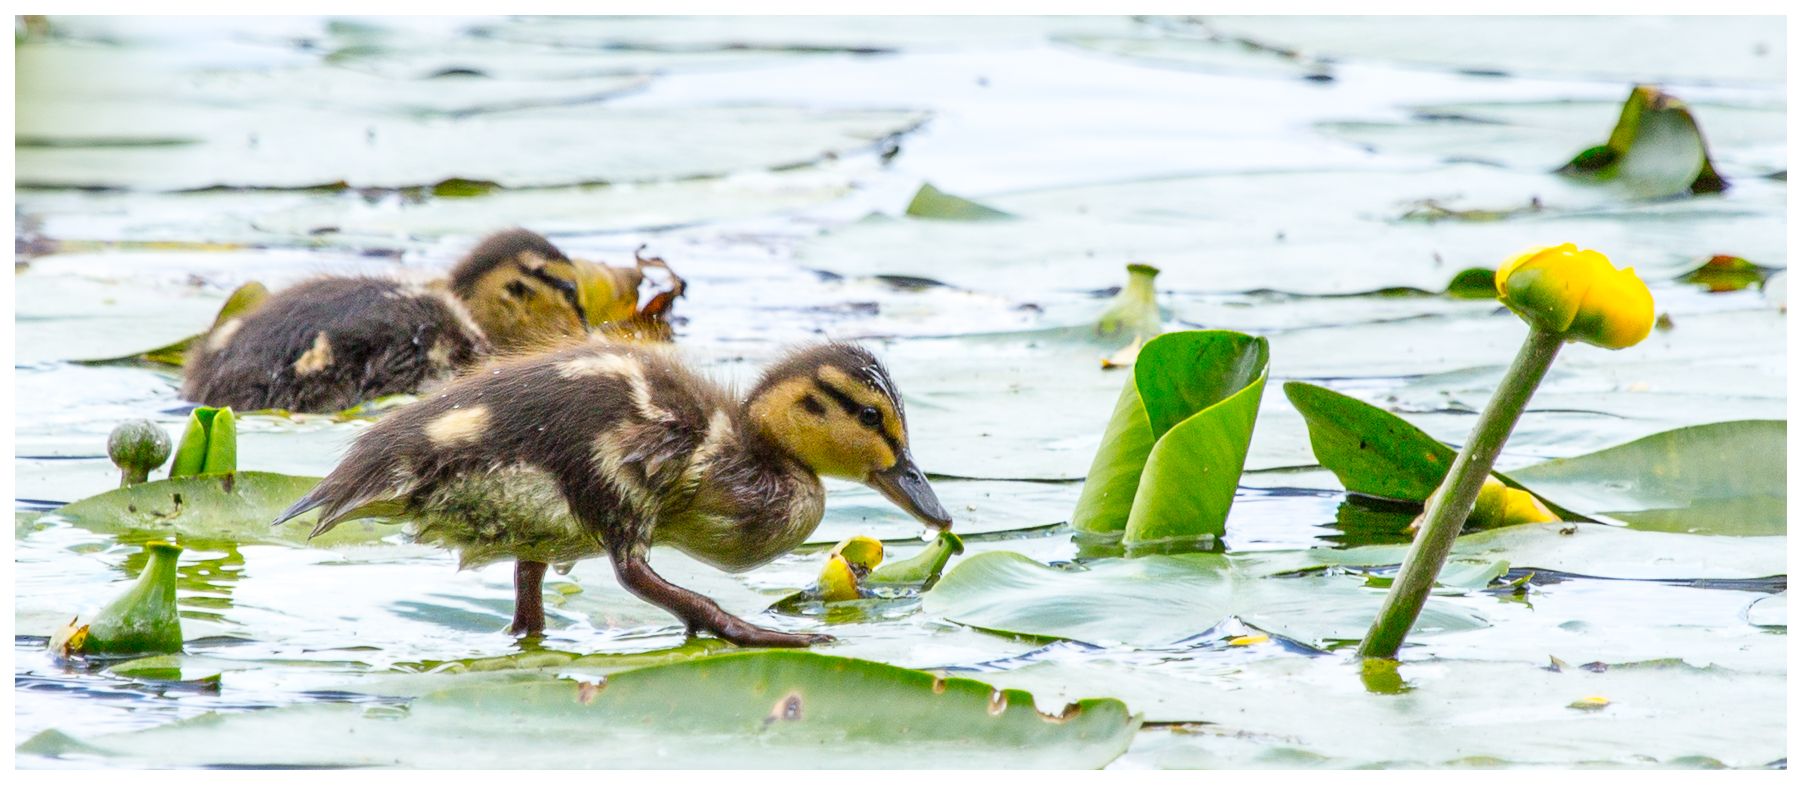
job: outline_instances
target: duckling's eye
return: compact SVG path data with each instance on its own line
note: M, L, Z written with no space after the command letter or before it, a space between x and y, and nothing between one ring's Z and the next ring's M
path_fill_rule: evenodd
M864 426L870 428L875 428L881 424L882 420L881 414L875 407L864 407L858 413L858 420Z

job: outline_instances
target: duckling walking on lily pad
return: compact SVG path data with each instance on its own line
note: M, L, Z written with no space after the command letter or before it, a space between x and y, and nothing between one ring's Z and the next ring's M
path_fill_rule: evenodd
M631 315L642 274L637 269L614 268L571 259L544 237L521 228L493 234L476 246L452 271L448 280L419 285L375 276L320 277L274 294L245 315L223 321L193 343L186 361L182 396L204 405L233 407L241 411L275 408L304 412L335 412L379 396L423 391L496 352L512 352L583 335L590 325Z
M903 404L887 371L871 354L856 345L835 343L799 350L770 367L743 400L686 367L665 347L592 339L580 345L492 364L460 378L434 397L403 407L364 432L335 471L278 519L277 525L318 508L317 536L346 520L373 517L413 520L415 539L457 549L464 568L514 558L516 602L512 633L536 634L544 628L541 583L547 565L606 555L625 589L681 618L688 626L744 646L803 646L830 638L761 628L725 612L713 600L665 581L646 562L650 545L669 545L724 571L742 571L761 565L801 544L820 522L825 504L821 475L863 481L932 529L947 529L952 522L910 454Z

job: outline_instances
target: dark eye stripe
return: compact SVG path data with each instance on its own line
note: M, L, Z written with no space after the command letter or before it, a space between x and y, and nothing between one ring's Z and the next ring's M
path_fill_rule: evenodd
M578 287L573 283L550 274L543 267L533 269L527 269L528 274L544 282L555 290L559 292L575 312L584 327L588 326L588 319L584 309L580 303Z
M814 382L815 386L829 397L843 410L846 415L855 417L862 405L849 395L824 381L816 378Z

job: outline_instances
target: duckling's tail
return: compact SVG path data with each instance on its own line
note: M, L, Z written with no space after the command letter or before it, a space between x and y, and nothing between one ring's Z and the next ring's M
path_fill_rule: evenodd
M325 503L325 494L320 493L320 487L316 486L314 490L310 492L281 513L270 525L279 526L289 521L321 506ZM331 527L322 521L309 536L309 540Z
M388 498L373 498L359 494L346 499L329 477L279 515L270 525L278 526L316 509L322 508L318 522L307 538L311 539L318 537L344 521L370 517L394 517L404 513L404 506L399 500Z

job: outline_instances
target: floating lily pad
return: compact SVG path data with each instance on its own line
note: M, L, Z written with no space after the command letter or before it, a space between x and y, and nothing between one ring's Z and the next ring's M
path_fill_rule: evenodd
M1663 432L1594 453L1539 463L1510 471L1510 478L1565 507L1620 520L1637 529L1708 534L1769 535L1787 532L1787 422L1765 420L1715 423Z
M1232 616L1265 630L1308 643L1359 639L1374 618L1384 595L1353 576L1259 577L1230 557L1214 554L1151 555L1133 559L1098 560L1085 568L1058 569L1013 552L995 551L966 558L925 595L925 612L961 623L999 633L1077 640L1095 644L1120 643L1143 646L1169 644L1204 631ZM1471 610L1430 600L1415 629L1423 635L1479 628L1487 623Z
M1593 453L1534 464L1499 475L1504 482L1525 488L1561 512L1614 518L1640 529L1708 534L1779 534L1786 531L1786 421L1734 421L1679 428ZM1402 418L1348 396L1301 382L1289 382L1284 392L1308 421L1310 441L1317 457L1350 492L1409 502L1424 502L1445 476L1456 453Z
M719 656L616 673L597 683L541 679L450 687L384 711L355 704L310 704L246 713L210 715L143 731L100 736L72 744L58 732L26 742L20 752L44 755L81 752L113 759L189 766L624 767L793 767L797 760L840 768L959 767L1099 768L1124 752L1140 722L1118 700L1088 699L1042 714L1028 692L996 690L972 679L941 677L884 664L801 652L761 652Z
M1254 40L1274 49L1291 50L1312 57L1388 62L1466 72L1601 78L1782 83L1786 40L1773 17L1738 17L1705 25L1695 25L1689 17L1611 16L1568 17L1551 27L1543 17L1445 16L1385 17L1320 16L1237 16L1208 18L1199 23L1209 31Z
M236 473L194 476L148 482L103 493L53 510L47 516L93 530L138 538L167 537L297 545L311 544L328 546L375 542L398 531L394 528L369 524L343 525L309 542L310 527L303 522L272 528L269 523L320 481L318 477L303 477L245 470Z

